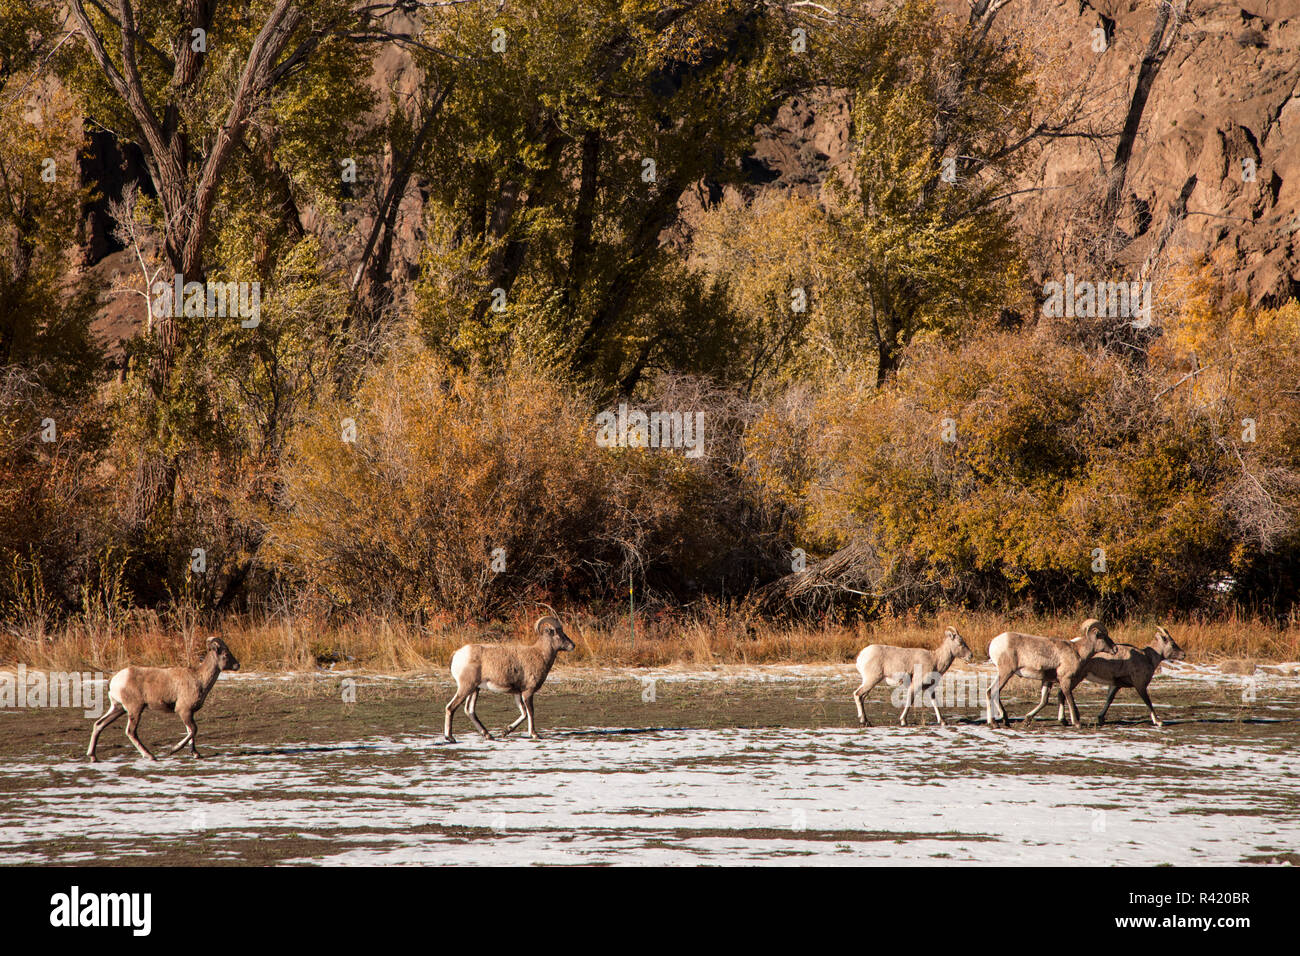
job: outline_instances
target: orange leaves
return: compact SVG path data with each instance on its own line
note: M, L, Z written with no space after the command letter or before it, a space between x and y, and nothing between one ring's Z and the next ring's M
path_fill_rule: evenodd
M1173 395L1156 397L1160 367L1144 370L1107 353L1085 354L1067 345L1005 332L975 338L958 347L916 346L892 387L866 391L853 379L831 382L800 406L798 415L770 407L756 422L746 447L762 490L797 510L800 539L829 550L864 541L891 566L877 591L910 587L915 600L944 597L996 604L1028 598L1061 607L1101 600L1124 606L1192 606L1215 599L1209 586L1242 564L1241 539L1254 536L1257 559L1267 531L1274 548L1280 545L1300 471L1300 443L1280 436L1281 422L1266 408L1258 412L1268 438L1237 426L1239 390L1227 392L1225 408ZM1292 321L1288 309L1250 315L1254 324ZM1294 356L1273 374L1289 382L1300 370ZM1241 368L1231 387L1241 390Z
M321 405L314 425L292 446L284 472L287 512L271 529L269 557L273 565L338 604L411 610L440 608L475 617L517 596L574 587L599 590L604 579L622 576L621 565L651 551L662 560L700 547L690 528L712 522L700 497L711 488L708 460L690 461L671 449L609 449L596 444L595 408L585 395L549 376L521 367L501 372L455 371L418 346L397 355L362 388L354 403ZM356 422L355 442L342 442L337 423L348 416Z

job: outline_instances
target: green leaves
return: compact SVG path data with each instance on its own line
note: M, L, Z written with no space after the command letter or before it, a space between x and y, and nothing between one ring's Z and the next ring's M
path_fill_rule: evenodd
M753 129L771 95L767 23L761 7L750 3L709 2L677 7L592 0L579 5L555 0L522 8L468 9L463 18L434 25L428 42L455 59L457 84L427 168L433 173L430 246L426 251L420 318L428 343L459 361L501 361L507 344L486 302L493 288L506 290L512 324L524 323L545 341L562 343L559 357L572 373L608 384L636 382L639 355L662 362L670 339L709 337L699 285L683 275L674 256L662 250L663 235L677 224L680 196L703 177L720 182L736 177L738 158L752 143ZM450 286L466 293L460 316L450 322L436 298ZM491 29L505 30L506 51L493 54L486 43Z

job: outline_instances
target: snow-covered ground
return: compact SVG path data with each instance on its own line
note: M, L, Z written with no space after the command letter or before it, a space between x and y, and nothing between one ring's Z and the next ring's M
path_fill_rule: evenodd
M971 722L953 727L664 730L555 729L541 744L522 739L488 742L466 733L455 746L430 736L367 739L333 744L227 752L175 772L176 763L49 761L0 763L0 864L146 860L178 841L205 840L214 860L240 858L234 847L263 839L295 840L289 860L330 864L563 863L685 864L826 863L1227 864L1300 846L1300 764L1293 734L1220 735L1209 720L1205 730L1177 735L1135 724L1093 732L992 730Z

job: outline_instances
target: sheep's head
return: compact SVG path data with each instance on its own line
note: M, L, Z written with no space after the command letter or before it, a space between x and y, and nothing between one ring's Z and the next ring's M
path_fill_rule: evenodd
M1154 647L1164 660L1175 661L1185 659L1185 653L1163 626L1157 626L1155 634Z
M1101 621L1094 619L1088 619L1081 627L1082 635L1081 644L1082 648L1088 656L1099 653L1111 653L1115 651L1115 646L1105 626Z
M572 651L575 647L573 641L567 636L560 621L557 617L548 615L541 618L536 622L535 628L539 636L548 641L560 651Z
M240 663L222 640L216 637L210 637L207 643L208 651L216 655L219 671L239 671Z
M945 629L945 640L951 647L954 658L970 662L973 658L973 652L955 627L950 626Z

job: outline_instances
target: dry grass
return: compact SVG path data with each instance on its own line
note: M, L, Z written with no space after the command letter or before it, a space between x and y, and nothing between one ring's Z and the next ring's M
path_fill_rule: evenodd
M162 621L155 614L132 618L116 628L77 622L54 633L25 638L6 628L0 634L0 667L21 663L45 669L113 671L127 664L164 665L196 660L209 633L222 636L250 671L295 671L330 665L389 673L408 673L444 669L455 649L471 641L515 641L529 639L533 610L482 627L438 619L423 626L372 617L331 625L310 617L289 615L257 620L232 616L213 628L202 628L185 618ZM636 639L632 640L626 616L599 617L572 611L562 615L578 647L564 661L593 666L639 666L792 663L850 663L869 642L930 647L948 623L955 624L981 659L991 638L1007 628L1054 636L1074 637L1081 618L1008 617L963 612L930 620L888 619L858 625L779 623L743 613L723 614L707 607L695 616L661 611L638 617ZM1109 625L1114 640L1144 646L1158 623L1165 623L1193 661L1208 662L1238 658L1272 661L1300 661L1300 624L1282 628L1255 619L1231 618L1215 620L1159 621L1131 620Z

